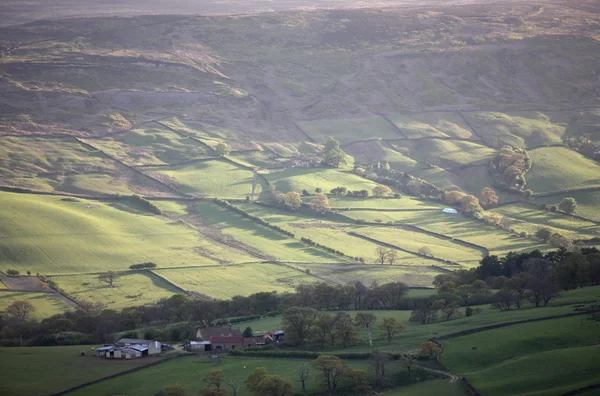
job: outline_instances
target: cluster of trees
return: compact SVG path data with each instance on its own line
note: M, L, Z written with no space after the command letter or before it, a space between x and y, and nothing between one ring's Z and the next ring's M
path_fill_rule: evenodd
M477 213L483 213L484 211L483 207L482 207L478 198L472 195L469 195L460 191L446 191L443 196L443 202L448 205L457 207L462 213L469 215L474 215Z
M397 250L393 249L389 249L382 246L378 246L375 251L375 256L376 262L382 265L385 264L393 265L396 259L397 255Z
M532 162L526 150L521 148L515 148L508 146L504 146L490 162L488 169L491 176L493 177L495 185L506 189L521 191L526 184L525 174L531 167Z
M577 137L572 137L565 140L565 142L568 146L570 148L593 160L600 161L600 145L597 143L591 140L589 136L581 136Z
M413 196L419 197L423 199L428 199L441 201L443 196L443 190L428 181L418 178L404 172L398 172L391 168L387 163L382 166L378 161L377 164L366 166L368 167L355 166L353 172L357 175L384 185L400 189Z
M228 300L209 300L187 295L177 294L151 305L127 307L120 311L104 309L102 305L80 302L80 309L63 313L38 322L31 314L31 310L24 315L15 315L9 312L0 312L0 344L5 345L42 345L99 343L112 342L114 333L144 327L153 329L152 333L142 334L146 338L177 341L194 338L197 327L207 327L248 320L259 315L275 315L290 307L309 307L317 310L380 309L405 309L413 307L414 301L405 297L408 288L405 284L397 282L380 285L375 283L368 287L359 282L349 285L332 285L324 283L300 284L293 293L262 292L247 296L235 296ZM62 291L54 281L48 280L52 287ZM181 323L176 326L168 325L173 323Z
M299 210L302 206L303 201L300 194L296 192L292 192L284 193L280 191L276 190L274 186L270 186L270 197L271 201L275 204L283 207L288 210L293 211Z
M331 395L343 389L344 394L365 395L373 394L372 385L368 378L369 374L367 370L350 368L347 362L338 356L322 354L309 363L301 363L295 367L294 372L299 381L302 393L307 394L307 380L313 376L319 379L324 392ZM201 396L226 396L228 388L231 395L236 396L243 387L253 396L291 396L300 392L294 392L292 381L277 375L269 374L265 367L257 367L245 380L239 381L227 379L222 369L212 369L201 379L205 386L201 391ZM412 374L411 369L417 359L416 355L392 355L379 351L374 351L369 358L369 364L374 374L374 385L379 392L390 378L386 374L390 364L395 361L407 368L409 379ZM162 389L156 396L189 396L192 394L179 384L171 384ZM428 357L434 356L442 350L434 343L426 341L421 348L421 356ZM415 378L413 381L423 380L423 376L427 377L427 373L423 371L419 372L420 379Z
M369 312L358 312L353 316L345 312L338 312L334 314L317 310L309 307L290 307L283 313L282 326L286 333L285 343L292 346L303 346L310 345L322 348L326 345L336 345L346 348L358 342L358 329L366 329L369 344L372 345L374 331L380 330L382 338L391 343L395 335L404 329L404 325L392 317L385 317L377 324L378 317L374 314Z
M141 206L152 213L157 215L161 215L162 213L161 209L157 206L148 200L138 195L134 195L133 194L132 199Z
M352 191L347 189L348 188L341 186L339 186L335 188L330 190L330 193L336 196L344 196L362 198L366 198L370 195L369 194L368 190L365 189L361 190L356 190Z
M261 218L250 213L239 207L232 205L228 201L215 198L214 197L213 202L222 207L232 211L245 217L261 225L265 226L285 235L295 238L295 234L279 226L270 223Z
M330 136L325 143L323 149L321 153L322 159L322 163L330 167L337 168L348 163L348 157L344 151L340 148L340 144L337 140Z

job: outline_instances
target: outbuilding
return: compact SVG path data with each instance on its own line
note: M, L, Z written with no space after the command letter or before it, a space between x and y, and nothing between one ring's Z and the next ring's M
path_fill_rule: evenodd
M450 208L445 208L441 211L444 213L449 214L458 214L458 211L456 209Z

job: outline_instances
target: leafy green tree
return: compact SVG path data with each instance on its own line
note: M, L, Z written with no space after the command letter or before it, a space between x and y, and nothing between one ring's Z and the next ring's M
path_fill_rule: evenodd
M435 356L441 352L441 348L435 343L430 341L426 341L428 342L425 342L421 345L420 356L427 356L431 358L431 357Z
M384 317L382 322L379 326L384 333L387 339L388 343L391 343L395 334L403 330L406 327L402 323L391 317Z
M207 388L214 388L217 390L221 390L221 386L222 386L225 380L224 373L222 369L213 369L208 372L201 380L206 384Z
M341 379L347 374L348 370L346 362L336 356L330 355L321 355L316 359L312 363L316 370L320 374L327 389L330 394L334 393Z
M229 154L231 151L231 147L226 143L220 142L215 148L215 154L222 157Z
M346 154L344 152L340 147L339 141L335 140L333 137L329 137L325 143L324 148L322 152L323 158L323 163L331 167L337 168L349 162Z
M243 332L243 337L249 338L247 337L253 337L253 331L251 327L246 327Z
M536 237L541 239L544 241L548 241L552 235L552 230L546 227L542 227L536 231Z
M307 307L291 307L283 313L282 326L285 331L286 339L286 343L293 345L304 345L308 338L311 330L315 323L317 316L317 312L315 309Z
M363 395L370 394L372 390L370 385L366 378L368 374L366 370L356 369L352 369L348 371L348 377L352 379L355 384L353 394L358 395Z
M261 387L260 389L260 384L268 375L267 370L263 367L256 367L252 374L245 380L244 384L247 390L251 392L253 395L256 394L260 395Z
M323 348L326 342L327 342L333 338L332 336L334 332L335 320L334 316L326 312L320 312L317 317L314 323L311 333L310 337L311 341L318 344Z
M344 312L338 312L336 315L334 328L335 332L335 336L341 341L343 348L346 348L354 343L356 339L356 327L354 322L351 316Z
M260 391L260 396L289 396L293 395L293 387L292 382L283 378L279 376L273 375L269 375L261 381L259 385Z
M570 197L566 197L568 198L565 198L559 203L558 208L562 211L566 213L571 214L575 212L577 205L577 203L575 199Z

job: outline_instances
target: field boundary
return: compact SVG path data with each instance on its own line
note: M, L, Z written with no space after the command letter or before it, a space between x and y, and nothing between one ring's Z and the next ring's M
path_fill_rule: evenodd
M51 396L59 396L67 394L86 387L92 385L108 380L139 371L143 369L151 367L173 360L185 357L192 356L194 355L185 355L181 354L162 359L154 362L117 373L90 381L84 383L50 395Z
M458 263L452 261L439 258L433 256L429 256L416 252L411 251L392 244L381 241L352 231L346 233L351 236L366 240L375 244L386 247L395 249L411 254L424 258L433 260L442 263L449 265L455 266L462 267L462 265Z
M589 390L600 389L600 382L595 384L590 385L570 391L569 391L560 395L561 396L570 396L580 394L589 391Z
M576 316L587 315L594 312L600 312L600 307L595 309L589 309L577 312L568 313L548 316L537 318L519 320L493 324L469 329L447 334L432 338L434 341L444 340L473 334L490 330L522 324L542 321L572 317ZM537 308L528 308L532 310Z
M171 131L182 137L190 139L195 141L201 145L209 150L209 152L214 153L215 151L212 147L207 144L194 136L188 135L169 126L157 120L153 120L150 122L154 122L163 127L166 128Z

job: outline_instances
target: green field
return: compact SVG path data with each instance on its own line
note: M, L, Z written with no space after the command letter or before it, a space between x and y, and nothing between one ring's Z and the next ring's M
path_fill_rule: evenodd
M122 275L114 283L114 288L99 280L97 275L73 275L53 277L53 280L63 289L77 300L94 301L102 302L108 309L121 309L126 307L143 305L154 303L162 298L167 298L176 293L181 293L182 291L172 286L160 278L150 272L142 272L138 273L129 273Z
M459 115L455 113L435 112L429 112L421 114L392 114L387 116L401 131L408 139L414 139L424 137L445 137L468 138L478 139L473 134L470 128Z
M330 136L334 137L342 144L350 143L354 141L377 137L385 139L403 138L401 134L395 127L382 117L378 116L353 119L328 119L305 121L298 121L297 124L315 141L322 143Z
M16 301L28 301L34 306L34 310L31 316L37 319L41 319L62 313L67 310L71 310L74 308L64 300L53 293L38 293L16 292L2 292L0 295L0 311L4 311L7 307Z
M0 381L0 394L9 395L35 396L48 395L94 380L123 371L147 364L155 360L154 358L136 359L124 361L111 361L98 358L94 355L94 349L99 346L79 346L7 348L0 348L0 371L5 379L10 378L10 381ZM87 356L79 356L82 350L86 351ZM59 381L56 376L56 372L61 372Z
M384 199L374 198L362 199L343 197L338 197L332 196L328 198L331 208L348 208L381 209L385 210L402 209L437 209L442 210L445 206L437 202L420 200L409 196L403 196L399 199L395 198L390 198Z
M431 164L441 166L446 168L453 167L455 168L461 165L474 164L486 164L495 154L495 150L477 143L457 140L423 139L425 140L405 140L393 142L393 146L399 151L409 157L426 164Z
M448 174L448 180L463 191L478 197L480 194L483 188L488 187L493 188L496 192L499 199L499 203L514 201L522 199L521 194L494 188L494 182L489 173L487 164L481 164L454 171L454 173Z
M316 168L288 168L281 171L265 175L271 184L275 186L277 190L285 192L292 191L300 192L305 189L313 194L316 188L320 188L327 193L332 189L341 186L353 191L365 189L370 192L377 184L369 180L360 177L346 170L340 170Z
M154 394L168 384L178 383L184 386L193 394L197 394L204 386L201 379L210 369L223 369L226 379L230 378L237 382L241 382L253 372L256 367L265 367L270 374L279 375L293 382L293 392L301 392L300 382L295 372L296 368L306 361L293 359L286 360L274 359L232 358L227 356L215 362L207 358L193 357L187 357L178 359L131 374L88 387L72 394L90 396L111 394L116 390L129 396L145 396ZM307 382L307 392L313 393L324 388L319 377L312 369ZM348 361L349 368L357 368L368 369L368 363L360 361ZM407 370L397 365L389 365L389 376L394 377L397 373ZM352 386L348 379L343 379L339 386L338 392L342 393L344 388L348 388ZM243 387L237 394L241 396L246 396L251 394Z
M465 386L459 381L455 382L451 382L448 380L443 380L432 380L423 382L405 387L383 392L380 394L388 396L402 396L406 395L415 396L431 396L435 395L454 396L465 396L469 394Z
M577 203L575 214L591 219L595 221L600 221L600 212L597 207L600 207L600 191L578 192L573 192L561 193L547 197L536 198L533 202L538 204L557 205L566 197L572 197L576 199Z
M117 205L80 199L75 203L56 197L0 193L0 234L4 247L0 254L0 268L4 270L14 268L22 272L29 271L42 274L96 272L112 269L123 270L134 264L151 261L162 267L188 265L197 266L216 264L214 260L207 258L207 254L226 257L230 260L249 261L247 257L197 236L195 231L181 224L159 217L146 214L135 214Z
M598 324L583 317L573 317L533 323L522 324L451 339L444 341L443 361L453 372L467 376L482 393L492 395L515 395L520 394L559 395L567 391L597 382L596 372L600 367L600 333ZM539 370L542 365L545 370ZM478 347L473 351L472 346Z
M236 266L206 267L207 268L168 269L157 271L159 275L188 291L198 292L214 298L229 298L235 295L248 295L264 291L276 291L280 292L291 291L296 285L306 282L313 282L317 279L291 266L280 265L267 263L247 264Z
M251 192L252 186L252 172L241 168L224 161L218 160L213 161L199 162L189 165L175 166L157 169L156 172L170 178L178 185L178 189L182 192L196 196L218 197L225 198L243 198ZM256 192L258 193L265 188L259 181Z
M565 125L554 124L547 115L537 112L520 112L510 113L488 112L483 112L479 113L464 113L464 115L484 142L493 147L499 148L505 145L510 145L516 147L532 147L562 142L562 138L565 132Z
M578 219L549 211L542 211L530 205L524 205L516 204L498 208L493 211L499 213L506 219L505 223L518 232L524 231L530 234L534 234L541 227L551 227L555 232L559 232L572 239L584 239L596 237L600 235L600 225L587 221Z
M349 144L343 148L346 153L354 157L356 164L365 165L375 165L379 160L380 164L388 163L392 169L399 171L412 173L416 170L422 169L426 166L405 155L390 147L389 144L378 140L371 141L359 142Z
M196 208L197 214L201 217L202 225L207 226L224 235L226 239L230 238L243 245L241 249L245 249L256 258L272 260L291 261L326 262L338 262L343 260L333 254L308 246L297 240L266 227L255 223L253 221L210 203L197 203Z
M600 187L600 165L596 162L583 156L575 151L566 148L556 147L550 147L533 150L529 153L533 164L531 169L526 175L527 183L527 187L537 193L551 192L577 188Z
M209 150L200 143L191 139L182 137L174 132L156 123L149 123L142 129L134 129L122 134L116 135L110 138L98 139L89 139L85 141L103 151L112 157L120 160L129 165L147 165L170 164L203 157L209 154Z

